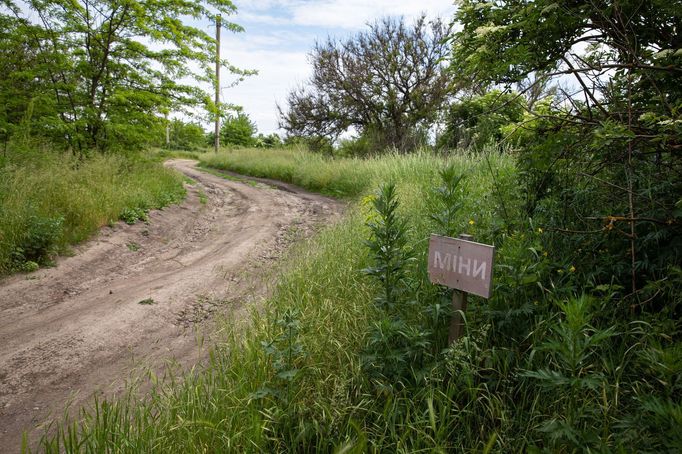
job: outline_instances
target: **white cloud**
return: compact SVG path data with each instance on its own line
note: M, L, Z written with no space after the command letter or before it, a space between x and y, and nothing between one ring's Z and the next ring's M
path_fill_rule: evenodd
M278 26L291 24L290 20L284 17L277 17L273 15L268 14L264 14L261 12L248 12L247 11L238 13L238 17L237 20L248 22L264 24L271 25L278 25Z
M409 19L418 17L422 12L426 12L429 17L444 16L450 16L455 9L449 1L435 0L424 0L420 1L400 0L395 1L387 0L377 0L370 2L363 0L329 0L329 1L309 3L293 7L293 21L298 24L308 26L319 26L333 28L360 29L367 23L385 16L404 16Z
M289 91L307 80L312 72L306 56L317 40L324 40L329 34L341 37L365 27L367 23L386 16L403 16L410 21L425 12L429 18L442 17L451 18L455 9L451 0L297 0L237 0L238 12L231 20L246 27L246 33L225 35L222 56L238 67L259 70L259 74L249 78L237 86L222 89L222 101L243 106L247 114L257 123L259 131L267 134L278 130L276 103L283 104ZM224 87L229 83L229 76L225 75Z
M254 22L275 25L298 25L312 27L355 29L363 28L366 24L384 16L404 16L408 18L416 18L423 12L427 13L429 17L451 17L455 9L452 1L444 0L376 0L372 1L362 0L328 0L312 1L290 0L263 0L259 1L238 2L239 12L237 16ZM278 15L272 14L273 10L279 11Z

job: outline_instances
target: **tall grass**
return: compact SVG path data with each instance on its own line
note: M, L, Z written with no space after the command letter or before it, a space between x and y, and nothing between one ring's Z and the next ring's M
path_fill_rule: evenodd
M405 181L416 178L415 183L426 186L435 178L439 165L433 165L441 160L426 152L407 155L395 155L367 160L356 158L336 159L317 154L295 149L236 149L218 153L206 153L199 156L201 164L213 168L230 170L253 176L271 178L292 183L311 190L336 197L353 198L369 191L379 182L385 180ZM463 164L468 160L462 159Z
M182 178L174 172L164 168L160 163L148 160L139 155L105 155L97 154L83 160L71 156L44 149L21 148L10 148L0 167L0 275L23 268L30 268L49 262L54 254L87 238L104 225L116 221L125 213L143 216L145 210L160 208L180 200L184 197Z
M613 304L607 294L600 298L579 294L578 273L560 267L561 253L544 249L546 232L520 215L513 159L496 152L443 158L426 153L359 160L334 160L294 151L243 150L200 156L205 165L284 180L352 200L347 217L294 249L283 264L280 284L262 313L253 313L249 329L229 335L212 350L207 368L159 383L144 400L123 399L99 403L76 423L61 422L55 435L44 437L42 447L49 452L284 452L432 452L477 451L487 452L675 450L680 447L680 348L666 332L676 332L677 322L653 317L621 321L607 316ZM400 215L410 227L404 234L416 260L405 270L411 294L403 304L416 315L410 320L419 325L434 315L434 309L448 310L450 292L429 284L426 274L426 238L439 228L431 215L439 211L439 171L448 165L465 177L459 188L462 203L452 229L498 246L494 294L490 300L470 298L465 337L445 349L446 330L433 325L431 353L434 361L425 365L407 364L413 375L392 380L368 375L363 363L370 337L381 342L383 311L374 302L381 289L363 270L373 263L364 242L370 233L366 223L377 215L371 210L374 188L387 181L396 184Z
M395 446L395 437L412 436L394 427L385 433L385 421L372 421L372 409L376 412L376 396L361 388L362 378L359 356L375 311L372 303L376 286L359 271L369 264L363 240L369 233L364 225L368 209L363 197L371 194L380 182L395 181L402 201L401 212L413 221L409 239L421 249L421 261L425 261L424 249L430 225L427 214L433 186L438 183L438 171L450 161L468 176L472 203L466 207L471 210L493 190L486 161L468 156L444 158L425 153L404 156L396 155L368 160L329 160L316 155L292 151L239 150L216 155L211 153L200 156L203 164L253 175L279 179L355 200L344 220L325 229L313 239L295 248L284 266L280 283L264 315L254 314L251 328L242 336L231 337L212 353L210 365L205 371L187 376L180 384L152 392L144 403L136 404L125 400L102 404L98 408L107 408L116 416L103 418L101 412L85 416L86 422L57 438L45 439L45 446L57 450L58 444L70 451L76 450L76 443L84 443L88 451L111 449L133 452L137 450L195 452L214 451L328 450L347 444L355 446L372 433L369 443L377 446ZM298 371L292 376L278 376L276 364L291 341L299 347L290 367ZM470 231L489 223L494 210L474 212L461 223ZM488 156L497 171L513 172L512 160L498 154ZM292 314L298 326L293 340L280 321L285 313ZM399 412L393 415L391 408L403 406L405 398L386 401L386 418L402 418Z

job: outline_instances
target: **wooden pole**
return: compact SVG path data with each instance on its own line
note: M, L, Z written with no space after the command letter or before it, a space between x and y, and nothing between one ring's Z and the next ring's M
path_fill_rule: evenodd
M463 314L466 310L467 306L467 292L457 290L453 290L452 301L453 314L451 320L449 330L449 344L451 344L462 336L464 329L464 321ZM469 241L473 241L473 236L466 234L460 234L458 238Z
M170 148L170 125L168 112L165 112L164 114L166 126L165 136L166 148Z
M216 77L215 88L215 107L216 111L215 120L215 133L214 148L216 153L218 152L220 144L219 134L220 130L220 98L219 100L220 92L220 40L221 20L221 16L217 14L216 21L216 52L215 73Z

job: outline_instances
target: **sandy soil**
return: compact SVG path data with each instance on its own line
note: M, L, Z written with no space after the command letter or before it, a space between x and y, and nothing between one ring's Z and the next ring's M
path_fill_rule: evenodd
M272 289L274 264L289 244L338 216L342 208L338 202L279 183L231 181L199 171L192 160L173 160L166 163L198 182L188 187L188 198L180 205L150 213L149 222L129 226L121 223L105 228L92 240L76 248L74 256L59 259L56 267L0 279L0 452L20 452L22 430L30 430L31 445L39 438L44 421L60 416L69 402L74 408L87 402L97 393L114 393L123 388L132 371L144 367L158 368L170 360L187 367L200 361L214 331L213 322L218 314L225 314L237 322ZM154 304L139 304L150 298Z

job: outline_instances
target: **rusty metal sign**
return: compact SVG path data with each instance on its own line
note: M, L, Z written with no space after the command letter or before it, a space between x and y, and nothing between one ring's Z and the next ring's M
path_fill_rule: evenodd
M486 298L490 298L494 256L494 246L432 234L429 243L428 271L431 283L443 285Z

